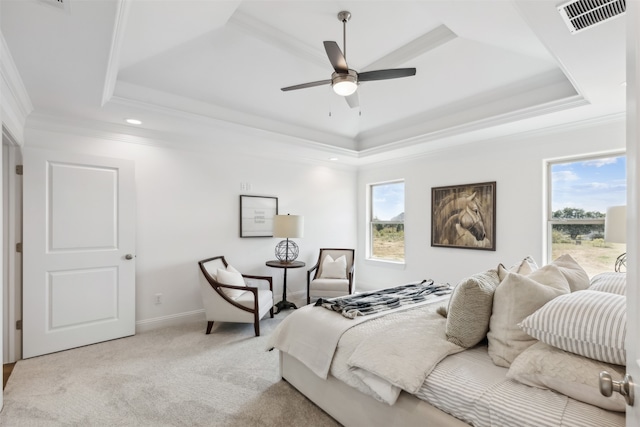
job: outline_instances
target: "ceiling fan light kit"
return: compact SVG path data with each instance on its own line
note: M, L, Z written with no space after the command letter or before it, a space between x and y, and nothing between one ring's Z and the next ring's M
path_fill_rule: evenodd
M351 13L347 11L340 11L337 16L339 20L343 23L343 45L344 53L335 41L324 41L324 46L329 60L334 69L330 80L324 80L312 82L281 88L282 91L288 91L330 84L336 94L344 97L351 108L359 107L359 103L356 92L360 81L369 81L393 79L412 76L416 75L416 68L411 68L391 69L367 71L360 74L354 70L349 68L346 61L346 24L351 17Z
M357 77L357 73L353 70L348 70L348 73L346 74L334 72L332 75L332 87L335 93L341 96L347 96L351 95L356 91L358 86Z

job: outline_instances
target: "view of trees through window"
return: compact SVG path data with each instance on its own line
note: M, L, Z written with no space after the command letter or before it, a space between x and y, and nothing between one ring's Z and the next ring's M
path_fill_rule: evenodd
M404 181L386 183L370 185L371 212L370 217L370 258L396 261L404 261L405 250L404 239Z
M615 157L597 158L550 164L551 184L550 192L551 196L550 223L551 260L568 253L585 269L590 277L601 272L613 271L617 257L626 251L626 244L605 241L605 232L604 227L607 208L626 204L626 156L616 156Z

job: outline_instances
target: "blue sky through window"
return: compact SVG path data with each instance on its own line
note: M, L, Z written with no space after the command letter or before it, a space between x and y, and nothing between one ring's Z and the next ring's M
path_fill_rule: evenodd
M551 165L552 187L552 211L556 211L566 207L582 209L586 212L595 211L606 213L607 206L626 205L626 156L618 156L565 163L560 163Z
M393 183L372 185L372 217L383 221L392 219L400 214L404 213L404 182L395 182Z

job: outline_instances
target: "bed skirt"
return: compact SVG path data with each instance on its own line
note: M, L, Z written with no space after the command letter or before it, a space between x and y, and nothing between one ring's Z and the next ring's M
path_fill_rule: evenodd
M414 426L429 427L468 427L468 425L454 417L403 391L394 405L390 406L362 393L331 376L325 380L319 377L296 359L280 351L280 376L341 424L348 427L352 426L357 427L365 425L385 427L389 426L406 427Z

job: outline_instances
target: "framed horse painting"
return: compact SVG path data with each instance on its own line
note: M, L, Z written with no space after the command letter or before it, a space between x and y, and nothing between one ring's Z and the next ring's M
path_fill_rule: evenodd
M431 247L448 247L496 251L496 182L486 182L482 183L432 188L432 234Z

